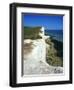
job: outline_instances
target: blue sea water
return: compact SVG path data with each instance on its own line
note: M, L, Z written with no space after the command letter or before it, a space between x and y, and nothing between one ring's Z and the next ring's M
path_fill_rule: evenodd
M59 41L63 42L63 30L45 30L45 35L48 35Z

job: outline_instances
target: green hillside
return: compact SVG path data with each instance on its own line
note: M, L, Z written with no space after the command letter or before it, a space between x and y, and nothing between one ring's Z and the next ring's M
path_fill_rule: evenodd
M46 60L49 65L56 66L63 66L63 43L59 41L55 40L51 38L49 39L47 39L46 42L49 46L50 44L50 48L47 48L47 51Z
M40 31L41 33L40 28L42 27L24 27L24 39L38 39L42 38L39 34Z

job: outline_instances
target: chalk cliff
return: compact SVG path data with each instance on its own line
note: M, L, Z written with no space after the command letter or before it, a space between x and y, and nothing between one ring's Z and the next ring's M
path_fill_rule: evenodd
M49 48L50 46L46 44L45 40L48 38L49 38L49 36L45 36L44 33L44 29L42 26L41 31L43 32L39 33L42 37L42 39L30 40L32 39L24 39L24 50L22 51L24 51L23 55L24 53L23 58L23 75L27 75L38 74L50 74L59 73L63 73L63 68L59 66L57 67L49 65L46 61L46 48Z

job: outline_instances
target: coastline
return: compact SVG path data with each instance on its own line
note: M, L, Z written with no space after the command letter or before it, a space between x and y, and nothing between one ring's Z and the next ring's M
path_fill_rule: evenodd
M62 55L60 58L59 54L61 51L59 53L60 46L62 46L62 44L56 40L54 40L51 36L47 35L45 35L44 27L40 28L39 26L39 28L35 27L36 28L32 28L32 34L30 34L31 32L31 30L27 29L26 28L26 32L23 33L25 33L24 36L24 46L23 61L24 65L23 66L23 74L25 75L40 74L58 74L63 73L63 60L61 59Z

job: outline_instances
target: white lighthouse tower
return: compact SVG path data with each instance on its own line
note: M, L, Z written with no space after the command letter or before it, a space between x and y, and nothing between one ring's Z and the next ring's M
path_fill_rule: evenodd
M42 26L40 30L41 30L40 36L41 35L44 40L50 37L51 36L46 36L45 33L45 28L43 27Z
M41 27L41 31L43 35L45 34L44 29L44 27Z

